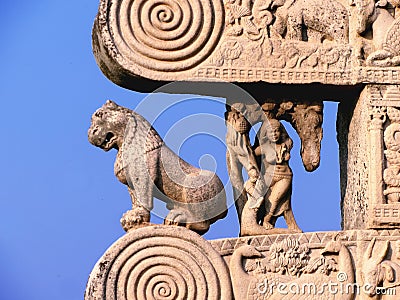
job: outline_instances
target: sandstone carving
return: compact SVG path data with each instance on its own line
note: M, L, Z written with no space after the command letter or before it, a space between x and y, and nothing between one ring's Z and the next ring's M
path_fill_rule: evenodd
M399 42L400 32L400 19L394 16L395 13L388 11L399 7L400 3L396 0L392 1L359 0L355 0L355 4L357 8L358 15L358 20L356 30L361 35L368 31L370 26L372 27L373 43L375 51L369 54L366 60L367 65L382 67L395 66L400 65L400 46Z
M386 187L383 194L387 196L388 203L396 203L400 202L400 140L399 142L398 137L400 130L400 110L391 106L387 110L388 119L392 123L388 125L384 132L384 142L387 149L384 151L387 162L387 167L384 171L383 177Z
M399 278L400 274L400 265L390 260L385 259L389 249L389 241L385 241L384 243L378 243L374 237L369 243L363 258L361 269L361 277L365 288L364 292L371 298L376 296L379 289L385 293L381 294L386 294L390 289L390 295L381 297L383 299L395 299L398 292L400 292L400 282Z
M230 270L235 299L294 299L321 299L322 294L325 299L337 299L335 293L324 292L323 287L328 281L346 286L355 283L355 274L350 251L339 241L330 241L319 251L313 251L305 244L300 244L298 240L287 238L280 242L272 244L268 252L262 253L256 250L254 246L246 245L238 247L233 253L230 262ZM354 299L353 292L347 293L343 292L339 299ZM300 287L313 285L314 292L301 292ZM290 286L299 288L299 293L289 292ZM243 259L248 259L245 270L243 266Z
M205 240L193 232L181 227L163 226L151 226L131 231L114 243L97 263L89 279L85 294L85 300L148 299L161 299L232 300L231 284L228 269L223 259L215 249Z
M256 0L252 1L226 0L169 1L143 1L123 0L118 4L110 0L101 0L93 32L94 53L100 67L107 77L121 86L142 91L149 91L167 81L214 81L288 83L318 83L340 85L353 85L361 83L400 84L400 78L398 74L400 62L398 0L337 0L328 2L321 0Z
M246 190L249 195L249 199L244 207L241 223L241 235L271 234L287 231L283 229L278 229L272 230L278 217L283 215L288 226L288 230L294 232L301 232L295 220L291 207L292 181L292 172L288 163L293 142L280 122L274 119L270 119L263 122L258 134L259 138L259 144L254 150L255 155L259 156L261 175L262 184L259 184L259 189L254 182L254 188L250 189L249 183ZM250 174L250 180L259 176Z
M323 116L323 103L312 102L308 103L299 101L284 101L279 103L266 101L262 105L265 114L270 118L288 121L296 131L300 137L301 143L300 153L305 169L310 172L318 168L320 161L320 152L321 142L323 134L322 130Z
M184 81L206 83L211 88L203 93L226 98L226 161L240 227L240 237L207 241L197 235L206 232L212 223L224 217L227 212L224 188L220 180L214 173L195 168L173 153L149 123L135 112L109 101L93 114L88 141L105 150L116 149L115 176L127 186L132 200L132 209L123 215L121 223L127 233L112 246L98 262L89 279L85 300L126 299L308 299L399 299L400 292L400 0L394 0L125 0L101 0L93 31L93 47L97 63L106 76L115 83L132 90L150 92L167 82ZM281 121L289 122L301 140L300 154L306 171L315 171L320 164L323 114L323 101L338 101L337 136L340 160L342 232L301 232L294 217L290 201L298 201L292 193L293 173L289 165L293 143ZM164 201L170 211L161 227L150 224L150 212L153 207L153 196ZM216 87L222 82L233 82L257 100L250 104L238 95L224 94ZM285 217L287 228L275 228L279 216ZM250 133L257 126L259 130L253 142Z
M227 127L227 165L232 184L236 208L241 225L241 235L270 234L286 231L273 227L278 216L284 215L290 231L296 232L300 231L293 216L290 203L291 193L292 172L288 164L292 142L283 126L276 119L282 119L290 122L297 132L302 142L300 151L306 171L314 171L320 164L320 147L322 136L323 104L310 102L293 102L289 101L275 102L268 101L261 104L249 104L237 102L228 104L225 116ZM274 147L268 146L267 129L272 123L277 131L281 131L285 141L280 145L275 145L276 139L272 142ZM261 128L256 137L265 139L265 145L260 144L258 138L252 146L248 135L252 125L263 120ZM250 178L245 185L242 175L243 167L247 172ZM262 156L261 148L266 147ZM247 198L253 200L248 203ZM280 136L277 140L282 140Z
M227 111L225 114L227 129L226 141L227 149L227 166L232 185L236 208L239 220L242 220L242 212L247 199L246 194L243 188L244 183L242 173L244 167L248 173L252 169L254 169L258 178L259 171L255 156L250 141L249 133L250 131L251 125L244 115L246 108L244 104L234 104L231 106L227 105Z
M206 232L209 228L210 224L226 215L226 203L224 187L217 175L209 171L197 169L180 158L169 149L163 142L161 138L151 125L142 116L131 110L120 106L109 100L92 115L92 123L88 133L89 141L94 145L106 151L115 148L118 152L114 170L117 177L122 183L127 185L132 202L132 209L123 216L121 223L125 230L150 222L150 212L153 207L153 196L165 201L170 211L165 220L165 224L171 224L182 225L200 233Z
M271 5L278 7L275 15L276 19L272 27L282 36L285 32L287 38L297 40L308 40L316 42L321 42L325 39L332 40L338 43L348 43L349 27L348 13L345 7L338 1L323 2L319 0L313 0L309 1L303 0L277 0Z

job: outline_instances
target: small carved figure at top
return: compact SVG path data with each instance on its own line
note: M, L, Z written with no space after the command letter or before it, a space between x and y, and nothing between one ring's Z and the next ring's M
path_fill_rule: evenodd
M357 23L356 30L359 35L364 36L371 27L374 52L367 54L366 64L370 66L385 67L400 65L400 19L397 14L396 9L400 7L400 1L396 0L355 0L354 3L357 10ZM361 52L358 56L362 56Z
M128 190L132 201L132 210L125 213L121 220L121 224L126 231L138 227L150 224L150 212L153 207L153 196L165 202L170 211L163 223L170 225L182 225L201 234L206 232L209 228L210 224L226 216L227 211L224 187L221 181L215 173L205 170L201 170L184 161L165 145L161 138L148 121L134 111L120 106L109 100L93 114L91 125L88 132L88 139L94 145L106 151L115 148L118 152L114 168L115 174L119 181L128 186Z
M257 34L258 30L252 20L251 5L251 1L249 0L242 1L234 0L228 0L226 3L227 14L226 15L226 22L228 30L228 35L232 35L235 36L240 35L244 32L250 34Z

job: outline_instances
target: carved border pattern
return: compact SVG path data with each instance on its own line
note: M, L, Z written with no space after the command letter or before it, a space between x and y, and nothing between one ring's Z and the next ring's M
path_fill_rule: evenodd
M297 234L289 234L269 235L222 239L209 241L215 250L216 250L223 256L228 256L232 254L234 250L243 245L251 245L256 247L260 252L269 250L270 246L275 243L280 242L287 238L298 240L301 244L306 243L311 248L320 248L330 241L340 233L340 239L345 243L351 245L351 244L355 245L357 241L369 241L375 237L380 239L378 240L389 240L400 239L400 229L395 229L393 230L355 230L341 231L319 232L313 232Z

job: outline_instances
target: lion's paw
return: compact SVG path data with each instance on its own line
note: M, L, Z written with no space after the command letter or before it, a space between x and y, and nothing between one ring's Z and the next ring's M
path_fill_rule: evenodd
M123 228L126 232L130 230L130 229L134 229L140 227L150 225L150 212L144 208L140 207L133 209L126 212L125 212L120 220L120 222Z
M192 216L190 212L186 210L181 208L176 208L178 209L173 209L169 212L164 221L165 226L166 225L179 225L184 226L187 224L185 223L189 223L192 218Z

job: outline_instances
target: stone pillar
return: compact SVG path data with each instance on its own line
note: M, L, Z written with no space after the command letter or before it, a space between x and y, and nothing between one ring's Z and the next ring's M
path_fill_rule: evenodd
M342 229L398 228L400 224L400 135L400 85L367 85L356 102L346 101L340 104L338 114L338 140L340 148L341 176L341 185L342 199L341 203L342 215Z
M369 134L370 140L369 144L370 160L370 170L369 185L370 203L373 207L376 204L384 204L383 185L384 152L383 135L383 126L386 120L386 108L379 106L373 106L369 107L370 111L371 121L370 119Z
M368 142L368 124L370 117L367 109L368 105L367 89L363 89L358 99L343 99L338 108L337 125L337 137L339 145L341 188L341 203L342 229L358 228L366 228L367 218L368 196L369 160L366 146Z

